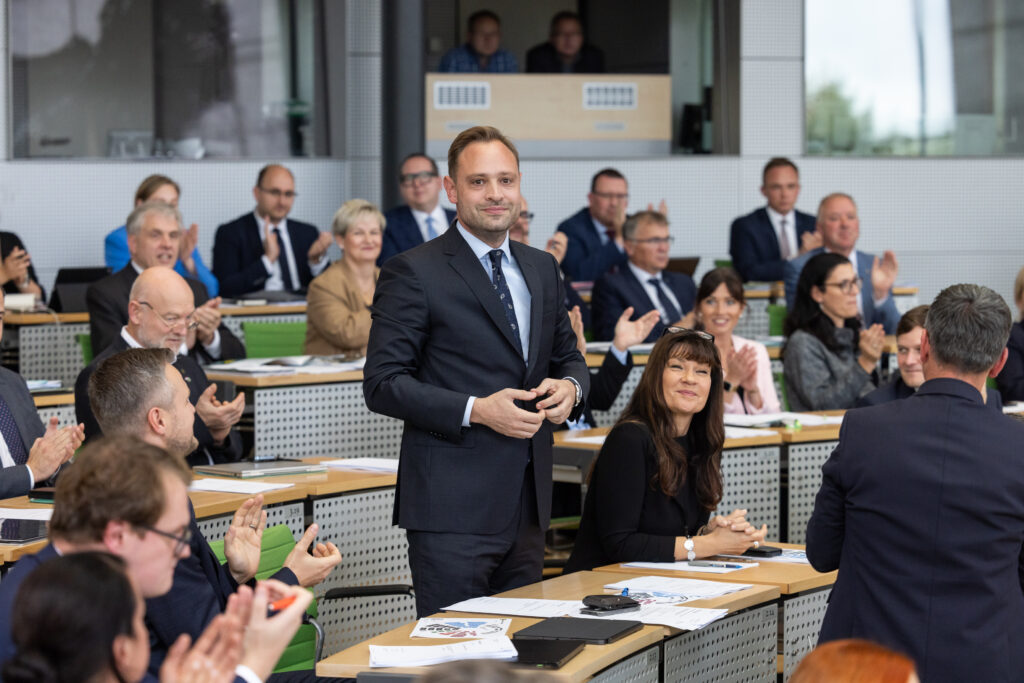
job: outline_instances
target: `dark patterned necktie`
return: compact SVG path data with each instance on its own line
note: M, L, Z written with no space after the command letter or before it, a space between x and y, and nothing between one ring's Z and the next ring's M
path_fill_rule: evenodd
M655 287L657 300L655 303L659 309L663 311L668 317L666 324L672 324L678 322L682 316L681 314L672 303L667 292L664 288L660 278L651 278L648 282Z
M6 401L0 397L0 432L16 465L23 465L27 463L27 453L19 431L13 415Z
M273 231L278 240L279 252L278 262L280 269L284 290L290 292L296 290L292 280L290 269L284 243L284 238L279 228L275 227Z
M492 285L499 296L508 323L511 329L516 348L521 356L523 355L518 323L510 290L504 277L501 264L503 253L499 248L489 252L492 268Z

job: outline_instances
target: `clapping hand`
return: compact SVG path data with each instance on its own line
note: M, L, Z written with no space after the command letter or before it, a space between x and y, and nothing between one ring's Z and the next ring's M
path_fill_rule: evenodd
M224 551L229 570L237 583L242 584L254 577L259 565L262 537L268 514L262 509L263 499L262 493L245 501L235 513L225 536Z
M871 282L874 298L877 302L886 299L895 282L898 272L898 263L894 254L892 251L885 251L881 260L876 256L874 259L871 274Z
M270 216L262 217L264 223L263 228L264 234L264 238L263 242L265 255L271 263L275 263L280 255L280 245L277 236L271 228Z
M309 263L315 263L320 261L333 241L333 237L331 233L326 231L321 231L316 239L313 243L308 251L307 256Z
M586 347L586 341L581 311L577 304L568 313L571 326L576 335L577 343L577 348L581 355L585 356L587 352Z
M799 253L803 254L809 251L819 248L823 246L823 239L822 234L816 230L814 231L806 232L802 233L800 238L801 244L800 243Z
M752 345L745 345L738 351L730 350L725 360L725 378L735 386L742 386L746 388L756 384L757 372L757 359L755 350Z
M302 537L286 558L283 566L290 569L296 576L301 586L310 587L322 582L333 569L340 563L342 558L339 549L332 543L317 543L312 548L312 555L309 551L319 529L318 525L314 523L308 527Z
M660 314L658 310L654 309L634 320L630 320L634 311L634 307L627 307L620 316L615 325L613 341L615 348L621 351L626 351L630 347L642 343L648 336L660 319Z
M230 402L219 401L215 396L217 385L213 382L202 393L196 403L196 412L208 429L215 440L219 443L225 439L233 426L240 420L245 404L244 394L240 393Z

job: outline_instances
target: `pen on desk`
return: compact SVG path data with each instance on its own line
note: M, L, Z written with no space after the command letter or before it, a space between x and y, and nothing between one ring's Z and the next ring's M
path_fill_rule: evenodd
M624 596L629 596L629 591L628 587L624 587L621 592L621 595Z
M731 569L738 569L745 568L743 564L735 563L718 562L708 561L689 561L687 565L694 567L726 568Z

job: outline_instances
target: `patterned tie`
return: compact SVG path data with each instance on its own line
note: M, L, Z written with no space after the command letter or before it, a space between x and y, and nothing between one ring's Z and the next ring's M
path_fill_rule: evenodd
M501 301L507 321L510 326L516 347L521 357L523 354L518 323L510 290L503 275L501 263L503 254L502 250L496 249L489 252L492 268L492 284Z
M6 401L0 398L0 432L16 465L23 465L27 463L27 453L15 420L9 406Z
M660 278L651 278L647 282L655 287L657 301L654 303L666 314L668 318L665 322L670 325L679 321L682 316L672 303L667 293L664 288Z
M428 241L433 239L439 236L434 227L434 221L433 217L428 215L425 220L427 229L427 237Z
M279 228L275 227L273 231L278 241L279 249L279 254L278 263L280 268L284 289L286 291L294 291L295 289L291 276L289 265L282 234Z
M790 260L792 257L792 251L789 244L788 237L786 233L786 219L782 218L780 222L780 237L779 239L781 256L783 260Z

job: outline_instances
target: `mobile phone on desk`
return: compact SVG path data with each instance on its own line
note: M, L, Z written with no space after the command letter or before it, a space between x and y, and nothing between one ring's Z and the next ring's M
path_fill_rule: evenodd
M55 487L39 487L31 490L28 495L29 501L33 503L38 503L53 504L54 502Z
M583 597L584 608L580 609L581 614L597 616L608 616L640 610L641 604L628 596L616 595L597 594Z
M782 549L777 547L762 545L758 547L749 549L743 553L744 556L755 557L760 557L764 558L769 557L774 557L782 554Z

